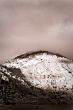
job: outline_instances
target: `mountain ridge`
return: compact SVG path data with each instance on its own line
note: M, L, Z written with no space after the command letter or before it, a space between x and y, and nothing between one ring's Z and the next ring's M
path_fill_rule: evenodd
M50 53L46 51L36 51L38 52L29 53L18 56L12 60L1 65L0 66L0 102L3 103L8 104L13 103L11 104L23 103L38 103L36 104L43 103L72 103L73 101L73 61L64 57L63 56L52 53ZM30 101L31 98L31 102Z

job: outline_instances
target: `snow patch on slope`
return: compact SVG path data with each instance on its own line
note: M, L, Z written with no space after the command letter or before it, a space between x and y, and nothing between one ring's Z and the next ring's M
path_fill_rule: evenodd
M58 55L53 55L45 53L41 54L40 52L37 56L37 54L30 56L29 57L20 59L20 58L15 59L10 62L3 64L3 66L5 66L9 68L16 68L20 69L23 75L25 76L26 80L30 82L32 86L39 88L46 89L61 90L71 91L72 93L73 85L73 64L72 60L70 60L66 58L57 56ZM21 83L24 84L24 82Z

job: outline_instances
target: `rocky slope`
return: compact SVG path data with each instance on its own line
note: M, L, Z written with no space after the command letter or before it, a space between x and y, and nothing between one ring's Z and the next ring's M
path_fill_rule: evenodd
M9 104L13 104L22 103L20 104L29 103L34 103L39 104L44 103L48 104L46 103L73 103L73 61L60 55L52 53L50 53L46 51L37 51L39 52L27 53L29 54L24 54L15 58L10 61L3 63L5 64L0 65L0 104L2 103Z

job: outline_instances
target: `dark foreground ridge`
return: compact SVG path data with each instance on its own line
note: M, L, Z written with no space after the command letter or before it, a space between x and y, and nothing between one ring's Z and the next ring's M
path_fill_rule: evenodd
M23 69L25 68L24 63L22 59L24 59L28 58L27 62L28 62L27 70L29 70L29 57L32 57L31 60L36 58L34 56L43 55L45 52L45 55L49 57L49 55L58 57L56 59L62 58L60 59L63 61L59 62L61 63L63 69L65 67L62 64L65 64L66 67L67 64L67 68L65 68L65 74L67 73L66 72L72 75L72 77L71 81L73 79L72 66L71 67L71 68L69 67L70 63L73 65L71 60L68 59L68 63L66 60L64 63L64 60L67 58L57 54L51 53L47 51L39 51L37 52L30 53L24 54L19 56L14 59L13 58L13 63L12 61L7 64L0 65L0 104L40 104L57 103L66 103L70 104L73 103L73 81L72 84L71 82L72 88L68 87L68 83L70 82L70 79L69 80L69 82L65 81L66 85L65 83L62 87L58 87L57 83L54 81L57 81L57 77L56 75L52 75L54 74L48 70L48 68L51 69L49 68L51 67L47 67L47 69L46 69L48 73L47 78L46 80L46 74L43 75L44 80L43 79L39 79L45 81L48 80L48 82L51 78L51 82L48 83L43 86L43 83L34 85L33 81L34 82L38 78L37 76L35 77L37 78L33 80L33 79L32 75L29 77L25 76L29 73L31 73L32 68L34 68L33 66L30 71L26 74L25 75L26 71L22 72L22 68ZM34 74L34 72L32 73L33 75L36 74L37 75L38 69L37 71L37 68ZM65 76L63 74L63 78L64 76L66 80L67 79L69 78ZM48 59L49 64L54 63L49 61ZM39 71L41 68L41 67L39 64ZM18 62L17 61L16 63L16 59L19 59ZM42 58L41 66L42 64L42 62L44 62ZM41 60L41 56L40 56L39 60ZM62 70L58 70L59 73ZM62 76L57 76L60 78ZM17 66L17 65L19 65L18 69ZM63 81L59 82L62 83L63 83ZM21 63L23 64L19 63L19 62L23 62ZM15 66L14 68L14 64L16 64ZM46 65L44 65L43 70L45 66ZM46 88L45 90L44 88L45 86ZM42 76L42 72L40 71L41 73ZM51 58L54 59L54 57ZM34 63L33 61L32 65ZM50 85L48 84L51 84L51 87ZM23 68L20 67L22 66ZM40 72L38 75L39 76ZM48 86L46 87L47 84ZM63 60L61 59L63 58ZM58 67L57 65L56 67ZM61 72L60 74L62 74ZM70 78L70 76L68 77ZM38 59L37 60L38 62ZM46 63L46 60L45 61ZM37 64L38 66L38 63ZM58 66L58 63L57 64Z

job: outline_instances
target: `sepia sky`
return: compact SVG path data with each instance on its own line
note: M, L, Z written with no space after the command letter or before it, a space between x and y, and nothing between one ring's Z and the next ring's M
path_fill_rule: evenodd
M4 60L10 59L18 55L31 51L41 50L45 50L58 53L68 57L71 58L73 58L73 1L71 0L0 0L0 62Z

